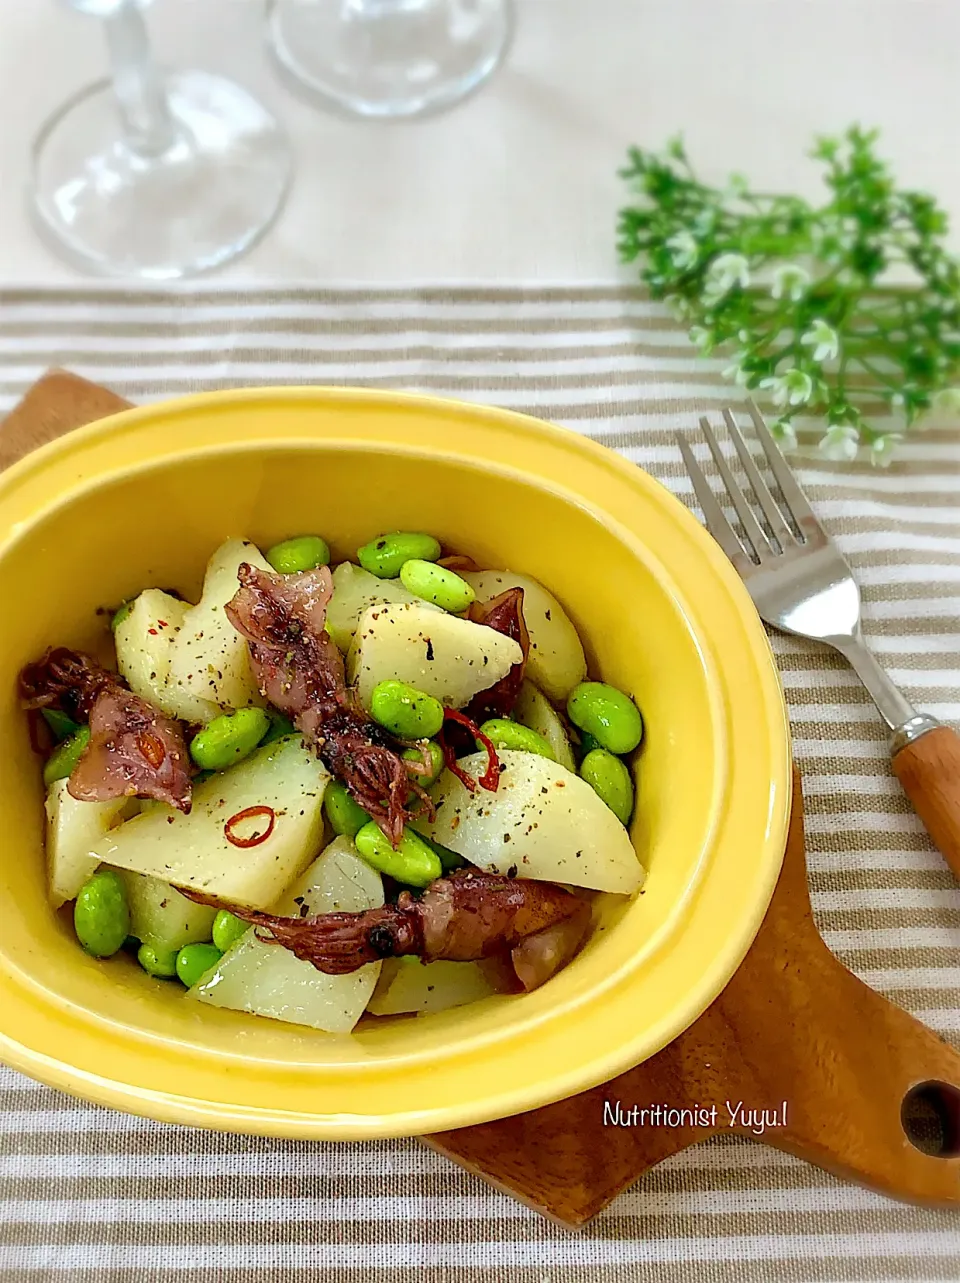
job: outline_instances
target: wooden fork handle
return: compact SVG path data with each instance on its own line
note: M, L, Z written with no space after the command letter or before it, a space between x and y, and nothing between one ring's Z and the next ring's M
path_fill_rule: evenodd
M893 769L924 825L956 877L960 882L960 736L949 727L940 726L925 733L896 752L893 758Z

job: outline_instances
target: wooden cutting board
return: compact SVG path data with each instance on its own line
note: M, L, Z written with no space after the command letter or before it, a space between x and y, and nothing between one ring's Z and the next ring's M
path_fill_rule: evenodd
M606 1085L524 1115L424 1138L427 1144L547 1216L570 1227L582 1226L636 1179L665 1158L712 1135L731 1132L757 1139L895 1198L960 1209L960 1055L933 1032L865 986L830 953L814 926L807 886L800 781L795 774L793 814L783 870L761 929L748 955L722 994L696 1023L655 1056ZM38 382L0 427L0 468L71 429L127 407L121 397L67 373L56 370ZM927 1151L910 1142L905 1127Z

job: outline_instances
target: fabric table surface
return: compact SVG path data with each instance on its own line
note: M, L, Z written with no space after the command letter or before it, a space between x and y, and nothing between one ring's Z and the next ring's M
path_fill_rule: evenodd
M69 1278L76 1283L233 1283L374 1283L587 1283L769 1283L888 1283L960 1280L960 1216L896 1204L758 1144L724 1137L693 1148L656 1168L578 1235L558 1229L412 1141L310 1144L206 1133L144 1121L75 1101L0 1069L0 1281L23 1283ZM672 433L729 399L719 361L699 359L659 306L620 286L568 288L266 289L238 293L206 287L182 293L0 289L0 412L7 411L45 369L60 364L140 402L203 389L260 384L327 383L422 390L515 408L569 426L620 451L693 504ZM891 775L881 723L853 675L827 650L779 636L774 638L805 787L809 873L815 916L829 946L865 980L960 1047L960 893ZM887 470L806 457L798 470L809 496L853 565L863 591L865 630L879 657L912 700L945 720L960 723L960 431L942 426L910 438Z

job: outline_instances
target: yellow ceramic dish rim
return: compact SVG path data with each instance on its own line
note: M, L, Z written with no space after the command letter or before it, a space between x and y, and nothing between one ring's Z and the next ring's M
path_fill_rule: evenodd
M765 715L765 732L771 747L766 837L755 871L753 891L698 984L660 1020L577 1068L454 1107L375 1115L295 1113L261 1106L255 1108L163 1092L86 1072L42 1053L16 1038L0 1032L0 1051L5 1062L54 1086L106 1104L161 1119L271 1135L349 1138L409 1134L464 1125L529 1109L607 1080L660 1048L695 1019L723 987L744 956L762 920L780 868L789 809L789 734L781 687L766 636L744 588L718 548L682 504L654 480L621 457L583 436L512 412L410 394L322 388L276 388L202 394L131 410L81 429L32 453L0 478L0 498L42 474L52 459L75 457L109 437L114 444L122 433L148 428L159 418L199 412L211 419L217 411L251 403L330 400L397 410L457 416L509 432L550 439L551 444L616 472L661 509L669 523L680 525L723 588L746 636L747 650L735 661L756 684ZM536 482L581 504L631 542L644 542L605 511L596 499L538 476ZM14 537L52 508L71 501L85 486L123 473L122 467L96 472L66 488L12 531ZM307 430L259 442L266 449L302 447L320 439L334 447L337 438ZM209 453L209 448L167 450L153 443L132 467ZM721 815L714 815L713 834L718 843L736 842L729 797ZM611 1022L622 1029L629 984L604 984L605 1001L621 1004L620 1018L611 1014ZM460 449L442 449L443 456L488 468L486 461ZM645 547L645 561L658 568L670 594L677 598L676 584ZM225 442L223 448L237 450L259 439L253 434ZM497 466L489 469L530 482L531 473ZM409 450L408 444L380 441L379 448ZM0 992L14 981L9 973L0 977ZM343 444L358 448L354 438L343 438ZM701 878L695 894L705 894Z

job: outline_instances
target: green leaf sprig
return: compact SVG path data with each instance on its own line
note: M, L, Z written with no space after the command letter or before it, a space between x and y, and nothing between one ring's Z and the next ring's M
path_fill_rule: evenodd
M947 217L931 195L898 189L887 165L874 154L875 133L852 127L841 139L819 139L812 155L824 164L828 201L817 207L797 196L753 193L744 178L733 175L723 190L698 181L679 138L671 141L663 155L632 147L623 174L638 198L619 213L619 251L625 262L641 261L641 276L654 298L670 300L701 354L730 350L733 362L724 373L740 385L767 395L778 413L773 430L788 448L796 446L795 416L816 416L827 424L820 448L829 458L852 459L864 444L877 462L887 462L904 434L873 427L864 416L881 401L909 427L929 408L960 410L960 390L950 387L960 368L960 263L946 251Z

